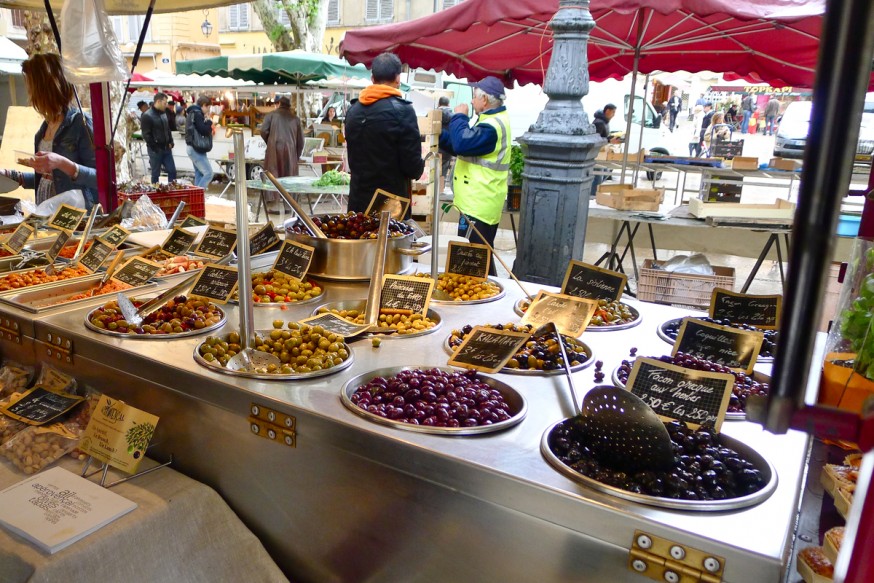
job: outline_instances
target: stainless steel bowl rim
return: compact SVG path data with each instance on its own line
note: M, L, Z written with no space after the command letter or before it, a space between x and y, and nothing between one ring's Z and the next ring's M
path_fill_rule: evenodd
M170 340L197 336L220 329L227 322L227 313L218 306L216 306L221 314L221 318L217 323L199 330L191 330L177 334L138 334L124 333L113 331L93 325L90 321L92 315L103 307L99 306L89 312L85 318L85 325L89 330L106 335L118 338L137 340Z
M673 318L662 323L657 326L657 335L659 338L672 346L676 341L665 333L664 327L675 322L679 322L683 318ZM756 362L766 363L770 363L774 362L774 356L767 357L759 356Z
M428 308L427 317L436 323L433 327L418 332L407 334L399 334L395 332L368 332L362 335L365 337L377 337L381 339L401 339L414 338L430 334L439 330L442 326L442 318L439 313L430 308ZM356 306L360 306L360 311L364 310L366 306L366 300L345 300L343 301L326 303L316 307L312 312L312 316L319 315L319 311L323 309L350 309L350 304Z
M550 370L515 369L507 367L503 367L499 372L502 374L506 374L522 376L552 376L565 374L564 369L562 368ZM575 340L585 347L589 355L587 359L581 363L570 368L572 373L581 371L592 365L595 360L594 353L589 345L578 340ZM451 356L454 352L449 342L451 334L446 337L443 343L444 350Z
M606 332L624 330L632 328L641 324L643 319L639 311L634 307L624 302L621 302L637 317L631 322L616 325L600 326L587 326L585 332ZM521 317L524 317L525 312L521 308L523 302L527 301L527 298L520 298L514 305L514 312Z

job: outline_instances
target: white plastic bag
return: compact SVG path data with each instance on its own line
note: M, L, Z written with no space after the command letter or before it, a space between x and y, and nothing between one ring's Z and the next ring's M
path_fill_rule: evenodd
M74 84L80 84L109 81L125 81L128 77L128 71L106 10L103 0L65 0L61 13L62 64L68 81Z
M138 198L131 211L130 217L122 220L121 226L127 229L148 230L159 230L166 229L168 225L168 220L164 211L151 200L149 196L144 194Z
M66 204L73 207L82 209L87 208L84 195L82 191L78 189L72 189L56 195L46 200L37 206L32 214L42 217L51 217L60 206L62 204Z

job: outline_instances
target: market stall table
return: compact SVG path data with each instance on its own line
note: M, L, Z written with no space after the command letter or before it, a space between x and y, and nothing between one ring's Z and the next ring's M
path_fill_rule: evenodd
M318 186L314 184L319 177L299 177L283 177L278 179L281 185L300 202L300 197L305 195L311 214L315 213L315 208L325 195L331 196L335 203L343 209L343 197L349 197L349 185L337 186ZM247 189L254 189L262 192L267 191L278 192L275 186L268 181L251 180L247 182ZM312 202L312 195L316 195L316 201ZM260 205L256 215L260 214Z

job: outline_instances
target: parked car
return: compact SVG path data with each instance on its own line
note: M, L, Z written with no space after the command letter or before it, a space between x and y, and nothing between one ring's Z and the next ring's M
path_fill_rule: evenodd
M775 140L774 155L789 158L802 158L806 144L812 108L812 101L795 101L788 105L781 118ZM874 93L867 93L857 146L857 158L870 159L874 148Z

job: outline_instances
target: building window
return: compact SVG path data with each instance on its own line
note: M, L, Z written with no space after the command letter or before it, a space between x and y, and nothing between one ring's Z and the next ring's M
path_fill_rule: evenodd
M227 29L230 31L245 31L249 30L249 4L238 4L227 7Z
M327 17L327 24L336 26L340 24L340 0L328 0Z
M25 19L24 10L18 9L12 9L11 12L11 21L13 27L21 28L25 28Z
M289 28L291 24L289 15L287 10L284 7L280 6L277 9L276 17L279 23L283 26Z
M451 8L451 7L455 6L461 2L463 0L443 0L443 9Z
M138 43L140 32L145 21L145 17L141 15L132 15L130 16L111 16L110 19L116 39L122 44L129 43ZM144 42L152 42L151 29L151 23L149 28L146 32Z
M393 20L394 14L394 0L367 0L366 7L365 20L368 22L389 22Z

